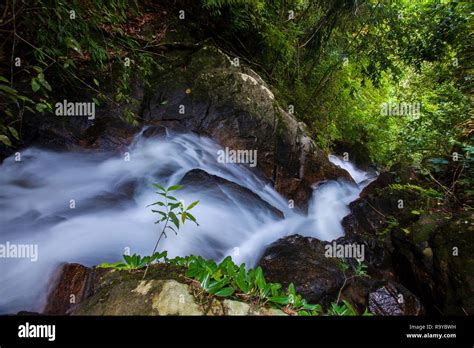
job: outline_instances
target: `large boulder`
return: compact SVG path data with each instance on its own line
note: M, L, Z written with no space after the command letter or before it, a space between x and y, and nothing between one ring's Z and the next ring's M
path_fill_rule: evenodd
M377 268L378 262L384 261L383 252L365 241L352 238L342 237L334 242L340 246L357 243L365 246L364 263L370 265L365 274L355 273L357 262L355 258L343 257L339 258L326 254L327 246L333 246L332 242L323 242L314 238L292 235L281 239L270 245L259 262L268 281L281 283L285 287L293 283L297 291L311 303L318 303L326 307L338 300L347 300L361 314L368 308L373 314L386 315L419 315L424 314L424 309L419 299L411 292L402 285L396 282L392 273L388 272L380 272Z
M195 191L210 198L216 199L226 206L234 206L239 209L237 202L244 202L248 205L254 207L260 211L265 213L277 219L282 219L284 216L282 212L265 201L252 191L235 183L215 175L212 175L201 169L193 169L185 174L180 183L186 187L189 191Z
M274 282L280 282L286 286L290 283L294 283L298 291L307 299L314 302L321 302L326 304L336 299L337 295L344 285L344 289L349 285L362 290L365 300L369 291L373 289L375 279L396 281L392 268L390 256L384 245L373 239L363 238L359 236L343 236L331 242L326 242L310 237L305 237L298 235L292 235L278 240L270 245L266 250L259 263L268 279ZM355 281L352 272L358 265L356 258L333 255L326 256L326 248L335 246L343 247L356 245L360 247L363 252L363 262L367 267L366 271L370 278L370 283L366 277L363 281ZM342 260L349 267L345 273L343 269ZM365 301L355 301L363 305ZM380 281L376 284L381 285Z
M286 315L281 310L259 307L240 301L226 299L212 298L210 302L204 305L195 298L193 285L184 276L184 268L167 264L159 264L151 266L146 279L142 279L143 271L120 271L112 269L90 268L77 264L64 264L59 267L45 307L43 313L57 315L151 315L245 315Z
M327 304L335 300L339 291L344 283L344 274L340 266L340 261L336 258L329 258L325 256L325 252L324 243L315 238L303 237L299 235L294 235L282 238L271 244L264 253L259 263L263 270L266 278L270 282L277 282L286 287L291 283L293 283L297 292L310 303L318 303Z
M311 185L321 180L344 178L351 181L350 175L344 170L330 163L325 153L316 147L302 123L297 122L293 116L278 105L272 92L262 79L250 69L242 65L235 66L230 58L217 48L206 46L181 58L159 81L154 87L155 91L148 102L142 117L147 121L158 123L177 129L192 131L209 136L225 147L237 150L257 150L257 167L267 179L273 182L277 190L304 208L312 192Z

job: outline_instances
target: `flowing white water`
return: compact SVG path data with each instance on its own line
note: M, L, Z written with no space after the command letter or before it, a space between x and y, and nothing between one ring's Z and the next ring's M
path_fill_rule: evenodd
M279 220L260 207L242 201L226 192L234 204L225 204L208 189L198 193L185 188L176 194L187 202L199 199L200 203L193 211L201 226L186 223L177 236L169 234L159 247L171 256L197 254L218 260L230 254L235 261L254 266L268 244L282 237L296 233L325 240L332 240L344 235L340 220L349 213L347 204L356 199L361 189L368 181L367 174L331 155L330 160L348 171L361 186L340 181L330 181L316 188L310 203L307 217L290 209L286 200L242 165L217 163L217 151L221 148L210 139L190 134L169 134L163 137L148 139L139 135L129 149L130 162L116 155L54 152L32 148L22 151L22 162L15 162L13 157L7 158L0 167L0 244L38 244L38 260L32 263L29 259L11 258L0 258L0 313L13 313L20 310L39 311L44 303L44 295L54 269L60 262L76 262L91 266L106 261L119 261L126 247L131 253L150 254L159 232L154 222L157 218L145 206L159 199L150 185L155 181L167 186L176 183L191 169L199 168L247 188L284 213L285 219ZM118 192L132 183L136 183L136 190L129 194ZM75 202L75 209L69 208L72 198Z

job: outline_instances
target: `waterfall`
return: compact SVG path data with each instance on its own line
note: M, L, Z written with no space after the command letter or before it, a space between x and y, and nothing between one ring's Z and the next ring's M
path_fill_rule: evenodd
M243 165L218 162L216 153L222 148L210 139L193 134L168 134L155 138L145 138L141 132L129 147L129 162L117 154L56 152L32 147L22 151L21 161L17 162L13 156L6 159L0 167L0 244L32 244L38 246L38 260L33 263L30 259L0 258L0 313L14 313L20 310L39 311L44 303L44 295L54 269L60 262L75 262L90 266L103 262L118 262L125 250L143 255L150 255L159 232L158 226L154 224L156 217L146 206L159 199L150 184L156 182L164 186L178 183L188 171L197 168L231 181L252 191L284 214L284 219L279 219L248 202L241 201L230 192L226 193L235 204L231 206L224 204L209 191L199 192L184 189L177 192L178 197L186 202L201 201L192 211L201 226L189 223L182 227L177 236L169 234L160 246L159 250L167 250L170 257L197 254L218 260L230 254L237 263L246 262L247 266L255 266L267 245L282 237L296 233L329 241L344 235L340 220L349 212L347 205L358 197L361 189L370 178L366 173L332 155L330 160L348 171L358 184L341 181L329 181L315 188L306 216L289 208L287 200Z

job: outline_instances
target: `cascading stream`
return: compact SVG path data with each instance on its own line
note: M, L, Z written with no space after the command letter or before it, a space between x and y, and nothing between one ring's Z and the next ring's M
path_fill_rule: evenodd
M254 266L268 244L282 237L296 233L325 240L332 240L344 235L340 221L349 211L347 205L359 196L360 191L370 180L368 174L332 155L330 160L348 171L359 185L338 181L330 181L316 188L311 199L307 217L288 208L288 202L269 185L262 181L243 165L217 162L217 151L221 148L210 139L192 134L169 134L159 138L147 138L139 134L129 148L130 162L117 155L90 153L63 153L30 148L22 152L22 162L15 162L13 157L7 158L0 167L0 225L0 244L38 244L38 259L35 263L28 259L4 258L0 260L0 313L14 313L20 310L40 311L51 275L60 262L76 262L91 266L105 261L117 262L127 247L132 254L150 255L160 229L154 223L156 216L145 206L159 199L150 185L155 182L165 185L177 184L189 170L199 168L247 188L284 213L285 219L278 220L260 207L239 201L239 197L228 197L237 204L238 209L224 204L209 194L203 196L185 188L177 193L186 203L199 199L201 203L192 211L201 225L185 224L177 236L169 234L158 249L168 251L169 257L197 254L218 260L230 254L237 263L244 262L249 266ZM137 185L133 194L116 194L131 184ZM70 209L71 199L75 200L75 209Z

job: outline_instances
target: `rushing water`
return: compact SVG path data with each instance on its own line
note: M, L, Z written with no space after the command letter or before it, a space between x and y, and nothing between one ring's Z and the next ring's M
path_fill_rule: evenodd
M217 151L221 148L210 139L191 134L169 135L150 139L138 135L129 150L130 162L117 155L55 152L31 148L23 151L21 161L17 163L13 157L7 158L0 167L0 244L34 244L38 246L38 259L35 263L28 259L0 258L0 313L13 313L20 310L41 310L50 276L60 262L76 262L91 266L106 261L119 261L126 247L131 253L150 254L159 231L154 222L156 218L146 206L158 199L150 184L156 181L165 186L176 183L191 169L198 168L246 187L285 214L284 220L277 220L271 214L231 196L234 205L225 204L207 190L198 193L184 189L177 193L186 203L199 199L201 203L192 211L200 223L199 227L189 223L182 227L178 236L170 234L162 242L159 249L168 251L169 256L197 254L217 260L230 254L235 261L254 266L268 244L282 237L296 233L325 240L332 240L344 235L340 220L349 213L347 204L357 198L362 187L370 181L368 174L332 155L330 160L348 171L359 185L352 184L342 181L329 181L316 188L311 199L307 216L290 209L287 201L270 186L259 179L243 165L217 163ZM118 190L133 182L138 185L133 195L117 194ZM76 207L71 209L71 199Z

